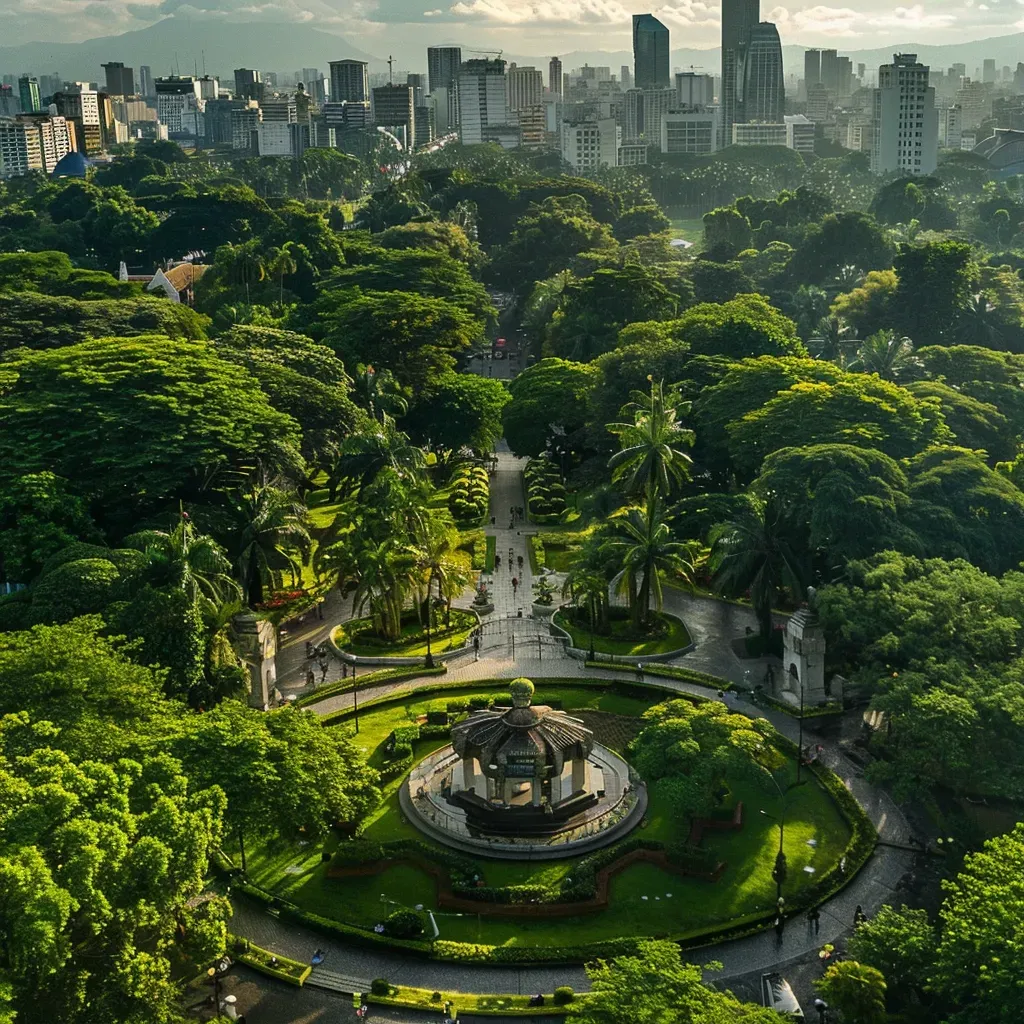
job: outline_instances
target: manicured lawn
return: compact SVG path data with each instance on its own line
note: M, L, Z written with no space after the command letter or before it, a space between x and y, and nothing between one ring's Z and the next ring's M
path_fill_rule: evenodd
M376 657L416 657L426 655L427 644L424 626L411 613L403 622L401 637L398 641L390 642L377 638L373 632L372 621L368 618L354 619L335 629L334 638L336 643L346 651L357 656ZM441 625L431 631L431 649L435 654L462 647L478 624L476 617L468 612L453 608L451 612L451 627L445 628Z
M680 619L666 613L653 613L662 624L663 630L654 638L645 639L632 636L632 625L627 617L613 617L610 622L611 635L596 633L594 639L595 651L607 654L629 656L642 656L659 654L684 648L690 644L690 637L686 628ZM586 650L590 648L591 636L589 629L576 626L569 622L565 614L560 611L554 615L554 623L570 633L574 647Z
M703 220L699 218L691 219L670 217L672 237L681 238L698 245L703 241Z
M614 878L611 889L612 904L606 912L567 918L512 919L443 915L437 917L442 939L515 945L554 945L593 941L623 935L668 935L680 937L760 915L775 905L775 884L770 876L778 846L778 825L758 810L777 816L782 808L776 790L752 780L732 780L730 802L744 801L744 825L739 831L708 835L704 842L728 867L717 884L681 877L647 864L635 864ZM369 929L394 908L381 902L381 895L404 906L437 906L432 877L417 868L397 865L369 878L327 879L319 845L255 844L248 850L252 880L317 913ZM838 810L812 776L804 785L788 792L785 840L789 872L784 892L789 900L836 863L849 840L849 831ZM444 708L451 699L502 693L503 687L476 685L430 697L410 698L374 708L360 716L360 733L352 738L379 765L381 745L393 728L431 710ZM535 703L560 700L565 709L637 716L662 698L633 696L611 685L591 688L574 685L574 680L539 681ZM554 882L571 873L578 859L540 862L480 860L480 873L490 885ZM403 817L396 798L401 779L387 784L384 801L365 826L366 839L383 842L403 838L424 838ZM650 801L645 825L635 834L662 841L672 840L681 826L656 782L649 790ZM442 737L415 742L416 757L423 757L447 741ZM795 767L789 767L786 780L779 774L780 785L795 782ZM333 837L325 846L331 850L338 842Z

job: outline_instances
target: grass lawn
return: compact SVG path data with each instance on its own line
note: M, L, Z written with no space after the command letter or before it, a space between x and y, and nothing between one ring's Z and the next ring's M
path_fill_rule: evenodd
M487 535L485 541L486 545L485 564L484 569L485 573L489 574L493 573L494 569L496 549L496 537L493 535Z
M674 217L670 216L672 236L684 239L698 245L703 241L703 220L699 218L692 219Z
M665 653L687 647L691 642L687 629L680 619L666 613L652 613L661 621L663 628L658 636L646 639L632 635L632 627L628 617L612 617L610 621L611 635L597 633L594 637L594 648L596 652L615 655L642 656ZM591 642L591 632L585 627L581 628L570 623L563 611L558 611L552 620L570 634L574 648L588 650Z
M470 915L444 915L437 917L442 939L508 945L555 945L592 941L624 935L687 936L720 925L755 917L775 906L775 884L770 876L778 847L778 824L758 811L779 815L781 803L775 789L742 779L732 781L732 799L744 801L744 825L740 831L708 835L704 842L728 867L718 883L683 878L648 864L635 864L613 878L609 910L570 918L504 919ZM320 849L333 849L339 841L332 837L324 846L251 842L247 858L253 880L311 911L369 929L395 908L381 901L381 895L404 906L437 906L434 880L419 868L396 865L371 878L327 879ZM849 842L849 830L831 799L811 776L807 782L788 793L785 839L789 870L784 892L789 900L833 865ZM497 686L453 689L435 697L412 697L377 707L360 716L360 732L352 738L376 764L381 763L383 742L394 727L458 698L502 693ZM634 696L612 685L591 688L574 685L574 679L539 682L535 702L561 700L565 709L635 717L662 698ZM537 862L480 860L480 872L489 885L506 885L556 881L571 872L578 859ZM401 779L388 783L383 802L367 823L365 837L377 841L424 837L403 819L396 797ZM649 787L650 802L644 825L636 834L662 841L672 840L680 826L657 783ZM447 742L434 737L415 742L417 759ZM785 785L795 782L795 766L788 767L788 778Z
M413 657L426 655L427 643L423 625L411 613L403 617L401 637L396 643L380 640L373 634L372 620L368 618L355 619L335 628L334 637L336 643L346 651L357 656L378 657ZM445 628L441 624L431 632L431 651L438 653L462 647L478 624L476 617L467 611L451 608L451 627Z

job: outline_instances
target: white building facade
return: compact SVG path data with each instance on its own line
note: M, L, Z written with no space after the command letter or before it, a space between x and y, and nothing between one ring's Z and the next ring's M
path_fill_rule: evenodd
M937 166L938 122L934 91L929 85L929 67L917 62L916 54L894 54L893 63L879 67L879 86L874 90L871 159L871 172L879 175L893 172L915 176L932 174Z

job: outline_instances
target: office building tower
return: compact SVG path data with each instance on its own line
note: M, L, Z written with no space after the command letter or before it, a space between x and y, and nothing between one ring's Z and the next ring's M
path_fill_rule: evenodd
M500 59L472 59L461 64L457 85L460 137L464 145L484 142L485 128L508 125L505 79L505 62Z
M101 120L99 93L87 83L66 83L65 88L53 96L57 112L75 124L76 138L80 148L87 154L102 152L104 141L104 132Z
M215 100L219 98L220 85L219 78L215 76L204 75L197 80L199 88L200 98L204 100Z
M431 46L427 48L428 72L428 86L431 93L440 88L453 89L460 75L462 63L461 47L456 46Z
M546 132L547 128L547 110L545 105L541 103L533 106L522 108L514 113L515 122L519 130L520 144L525 148L537 149L543 146L547 140Z
M154 80L150 66L144 65L139 66L139 90L141 95L147 98L151 98L155 96Z
M616 166L618 162L618 152L621 130L612 118L576 120L564 120L561 127L561 157L576 173L595 169L602 166Z
M543 83L541 70L531 67L520 67L513 63L509 67L506 74L506 86L507 108L511 114L521 109L536 106L541 103L543 92Z
M816 130L814 123L803 114L797 115L784 115L783 119L786 127L786 147L795 151L807 154L813 154Z
M261 122L294 123L297 119L297 105L294 97L275 97L266 99L259 103Z
M549 62L548 77L548 89L551 94L561 99L563 96L562 75L563 76L561 60L557 57L552 57Z
M427 75L420 73L408 73L406 79L406 84L413 88L414 96L414 106L419 107L424 106L428 87L427 80Z
M955 101L962 111L962 128L966 131L973 130L979 127L983 121L992 116L992 99L991 90L986 88L983 83L977 82L965 77L955 95Z
M806 111L808 118L815 122L826 122L829 118L832 106L828 92L824 84L819 82L810 87L807 94Z
M295 123L286 121L274 121L268 122L262 121L257 124L252 134L252 143L251 148L256 156L293 156L292 148L293 139L291 130L295 127Z
M12 84L2 84L0 87L0 117L13 117L22 112L19 97Z
M36 171L51 174L60 160L74 149L73 129L69 129L68 122L63 116L37 112L16 115L10 118L0 118L0 178L12 177Z
M38 79L25 75L18 79L18 90L21 109L24 113L36 112L41 110L41 98Z
M633 75L628 65L622 65L620 68L620 86L623 91L633 87Z
M414 91L413 86L396 84L379 86L372 90L372 107L374 124L388 129L410 150L414 148L416 135Z
M918 62L916 54L894 54L892 63L879 67L878 86L874 92L871 161L871 171L877 175L895 172L907 175L928 175L936 169L937 159L938 125L933 89L929 86L929 68Z
M249 151L253 149L253 137L260 123L260 112L256 101L246 100L234 100L238 105L231 110L230 116L231 149L238 151Z
M714 101L714 82L712 76L704 74L699 74L692 72L686 72L676 73L675 78L676 104L681 108L692 108L710 106Z
M743 67L747 45L751 30L759 21L759 0L722 0L721 56L722 60L722 78L720 94L720 127L723 145L732 144L732 126L734 122L744 120L742 112Z
M63 77L56 73L49 75L39 75L39 85L41 101L44 106L49 104L52 100L53 95L63 87Z
M662 117L675 106L676 92L674 88L664 87L662 88L651 88L643 90L643 120L641 138L650 144L656 146L660 145Z
M650 13L633 15L634 84L638 88L651 88L668 86L670 82L669 43L669 29Z
M233 112L246 108L248 101L222 98L206 100L204 114L204 147L211 148L219 146L226 147L233 147Z
M155 83L158 120L166 126L170 136L196 137L205 137L205 131L202 119L203 103L200 96L199 82L193 76L169 76L165 78L156 78Z
M332 102L365 102L370 100L370 91L367 66L367 62L351 59L329 62L330 74L330 93Z
M432 106L425 102L414 109L414 121L415 129L414 148L419 149L430 144L435 138L434 112Z
M112 96L130 96L135 94L134 68L126 67L122 62L110 62L101 65L105 73L106 93Z
M742 100L743 117L745 122L782 123L785 107L783 64L781 42L776 26L769 22L761 22L751 28L745 61Z
M939 145L945 148L954 149L960 149L961 143L962 127L961 108L955 104L941 111L939 117Z
M634 88L626 91L625 98L623 120L623 138L625 142L636 142L642 138L644 131L644 90Z
M661 122L660 149L662 153L673 154L683 153L701 155L707 155L715 152L718 147L718 128L716 111L704 109L695 109L686 111L671 111L664 114Z
M813 85L820 84L821 78L821 51L818 49L807 49L804 54L804 92L806 96Z
M997 81L996 62L994 59L986 58L983 62L982 82L986 84L993 84Z
M234 70L234 98L245 100L254 100L258 102L265 96L265 83L260 72L253 69L240 68Z
M834 99L838 94L838 55L835 49L822 49L821 54L821 67L820 80Z

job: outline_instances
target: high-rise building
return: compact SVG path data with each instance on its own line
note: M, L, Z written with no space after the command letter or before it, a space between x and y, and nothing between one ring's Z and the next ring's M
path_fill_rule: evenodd
M110 62L101 65L105 73L106 93L112 96L130 96L135 94L134 68L127 67L121 62Z
M878 87L874 90L871 161L871 171L876 174L895 172L907 175L928 175L935 170L937 162L938 125L934 99L934 89L929 86L929 68L918 62L916 54L894 54L892 63L879 68Z
M301 72L301 80L305 87L305 91L309 95L311 103L321 107L327 101L327 88L325 84L325 77L315 68L303 68Z
M1018 62L1013 76L1014 92L1018 95L1024 94L1024 63Z
M803 114L796 115L784 115L783 119L786 127L786 144L788 148L800 153L813 154L814 149L816 129L814 123Z
M104 133L101 116L99 93L86 82L66 83L64 89L54 95L54 103L59 113L75 124L76 136L80 147L88 154L101 152L104 144Z
M543 96L543 83L541 70L531 67L520 67L512 62L506 73L507 110L511 113L540 104Z
M506 125L509 119L507 110L505 80L505 62L500 59L472 59L461 64L457 83L460 138L465 145L484 142L484 130L489 127Z
M985 58L983 62L982 82L986 84L994 84L997 80L996 62L995 59Z
M294 97L276 97L265 99L259 103L261 122L272 122L295 123L297 119L297 105Z
M745 122L782 123L785 107L783 64L781 41L776 26L769 22L761 22L751 28L744 66L744 75L742 99L743 118Z
M231 147L233 143L233 115L235 111L244 109L247 105L248 101L234 99L208 99L205 104L204 115L204 146L212 148L218 146Z
M414 91L414 106L419 107L424 106L428 86L427 79L427 75L420 73L409 73L406 78L406 82Z
M41 111L41 100L39 84L36 78L26 75L19 78L18 82L19 98L22 112L27 113Z
M331 102L369 102L370 95L367 63L352 58L329 62Z
M806 108L807 115L810 120L816 122L826 122L829 118L832 104L827 89L821 82L812 85L808 90Z
M660 145L662 117L675 106L676 96L676 89L669 87L643 89L643 120L641 138L650 144L656 146Z
M683 111L671 111L663 115L661 123L660 150L664 153L683 153L705 155L713 153L717 150L718 136L717 114L714 110L700 109Z
M205 137L205 127L203 123L203 113L204 103L201 99L199 81L191 76L171 76L155 79L155 83L158 119L166 126L170 136L186 136Z
M37 112L17 115L11 118L0 118L0 178L26 174L32 171L40 171L47 174L52 173L60 159L73 149L73 129L69 129L67 120L62 116Z
M734 122L743 120L742 110L743 66L750 31L759 21L759 0L722 0L722 26L721 33L722 79L720 93L720 128L723 146L732 143L732 126Z
M260 72L254 69L240 68L234 70L234 79L235 85L234 98L239 99L260 101L265 93L265 84Z
M139 87L140 93L143 97L150 98L155 97L155 90L153 77L150 66L144 65L139 66Z
M561 132L561 157L576 172L592 170L602 166L617 166L621 131L613 118L562 121Z
M836 49L822 49L821 54L821 71L820 80L825 86L833 99L838 96L839 87L838 78L838 55Z
M199 86L200 98L204 100L214 100L219 98L220 85L219 78L215 76L204 75L197 80Z
M427 48L428 72L428 86L431 93L441 88L452 90L455 86L459 77L462 63L461 48L457 46L431 46Z
M546 108L542 103L533 106L522 108L515 112L516 123L519 125L520 143L524 148L538 148L544 145L546 138Z
M703 74L698 74L693 71L676 73L675 78L676 102L680 108L692 108L710 106L714 101L714 82L712 76Z
M651 88L670 85L669 29L650 13L634 15L632 19L633 31L634 83L637 88Z
M628 65L622 65L620 68L620 86L623 91L633 87L633 78L632 73Z
M230 114L231 146L233 150L248 151L254 148L253 137L260 123L260 112L255 100L242 100L233 101L241 105L233 109Z
M21 107L18 95L15 93L13 84L0 84L0 116L5 117L13 117L21 112Z
M804 55L804 91L806 96L813 85L820 84L821 78L821 51L818 49L807 49Z
M414 149L416 135L414 89L409 85L392 84L376 87L372 91L373 120L376 125L387 128L398 136L407 149Z
M623 141L632 143L640 140L644 133L644 90L634 88L626 91L623 118Z
M563 97L562 76L562 61L557 57L552 57L549 62L548 89L550 93L560 99Z

